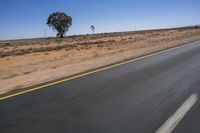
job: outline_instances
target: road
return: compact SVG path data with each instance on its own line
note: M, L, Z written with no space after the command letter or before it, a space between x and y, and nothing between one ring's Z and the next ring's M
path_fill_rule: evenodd
M0 101L0 133L76 133L159 133L163 132L184 133L200 133L200 104L199 100L200 90L200 41L185 45L181 47L164 52L158 54L109 69L64 82L27 93L8 98Z

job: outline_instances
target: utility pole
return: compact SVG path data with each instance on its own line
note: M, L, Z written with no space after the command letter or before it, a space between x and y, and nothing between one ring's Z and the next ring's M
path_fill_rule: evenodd
M46 30L44 28L44 34L46 39Z

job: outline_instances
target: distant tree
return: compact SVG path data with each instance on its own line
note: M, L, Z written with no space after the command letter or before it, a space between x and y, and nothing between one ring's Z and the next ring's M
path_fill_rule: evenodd
M94 34L95 26L93 25L90 27L92 31L92 34Z
M72 17L62 12L56 12L52 13L48 18L47 21L47 25L50 27L52 27L52 29L57 31L58 33L57 32L57 37L63 38L63 35L67 32L69 28L72 24Z

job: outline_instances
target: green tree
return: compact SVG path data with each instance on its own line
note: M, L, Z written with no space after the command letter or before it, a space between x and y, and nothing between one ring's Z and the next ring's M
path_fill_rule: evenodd
M47 25L50 27L52 27L52 29L57 31L58 33L57 32L57 37L63 38L63 35L67 32L69 28L72 24L72 17L62 12L56 12L52 13L48 18L47 21Z

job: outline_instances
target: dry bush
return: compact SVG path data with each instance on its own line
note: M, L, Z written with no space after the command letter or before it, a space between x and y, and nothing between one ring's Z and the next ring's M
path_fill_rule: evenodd
M0 48L3 48L8 46L12 46L12 44L10 43L0 43Z
M127 38L122 38L121 41L125 41L126 39Z

